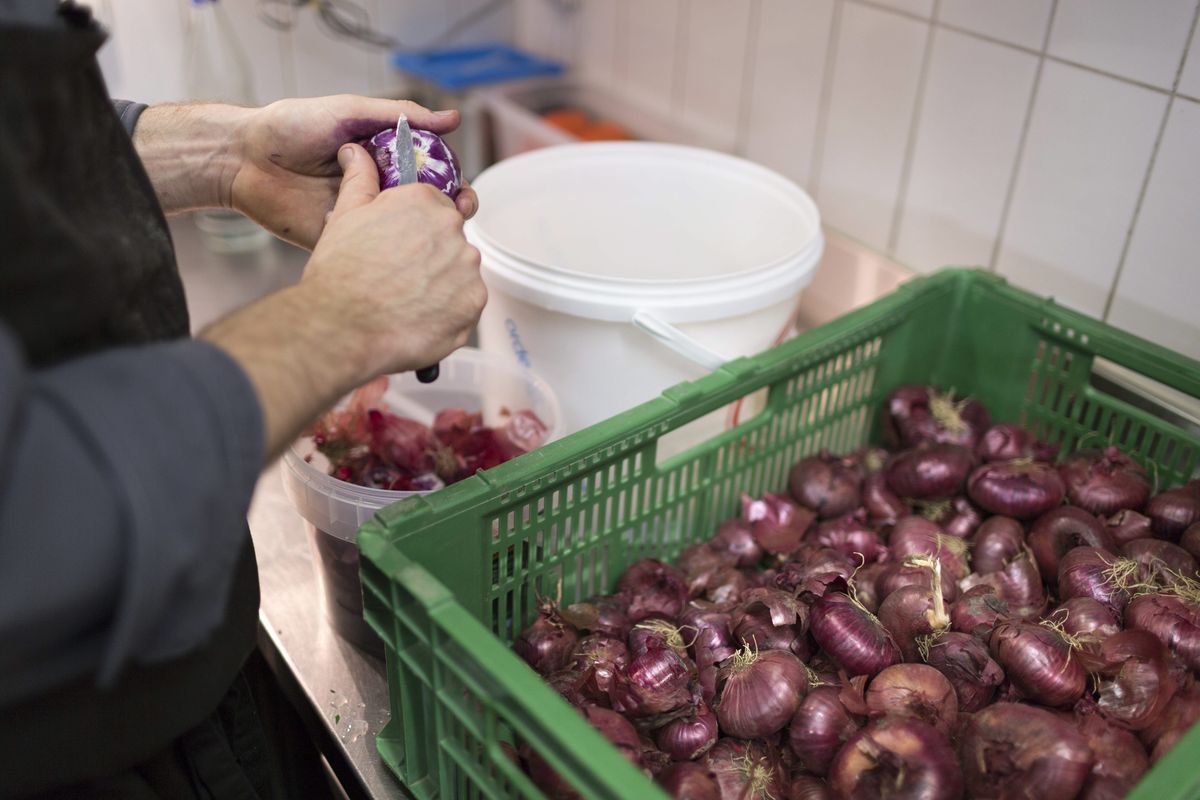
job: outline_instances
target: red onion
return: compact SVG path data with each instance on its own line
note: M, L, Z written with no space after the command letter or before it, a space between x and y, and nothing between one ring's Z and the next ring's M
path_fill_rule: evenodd
M850 582L854 589L856 598L864 608L873 613L877 612L880 602L878 581L891 566L886 563L867 564L855 572Z
M675 763L658 776L658 782L673 800L722 800L715 775L706 767L698 763L685 763Z
M1179 543L1182 548L1195 558L1200 559L1200 521L1190 525L1181 536Z
M1118 546L1134 540L1153 537L1153 533L1150 519L1139 512L1126 509L1117 512L1105 521L1105 529L1112 541Z
M604 705L608 703L608 695L616 673L627 666L629 659L628 649L624 641L602 634L591 634L579 640L572 657L572 668L578 673L590 673L587 681L582 688L591 701Z
M691 597L703 595L717 574L736 563L736 559L727 551L718 551L709 546L708 542L700 542L690 546L681 553L675 564L684 577Z
M991 702L997 687L1006 679L1003 670L990 656L986 647L978 638L967 634L954 632L944 632L928 640L926 663L946 677L956 693L959 711L976 712Z
M781 797L785 786L785 780L777 755L759 741L746 742L730 738L723 738L707 753L702 763L716 776L721 800L776 800Z
M961 583L964 590L980 585L992 586L998 595L1008 606L1010 614L1013 618L1028 619L1039 617L1044 611L1047 605L1047 598L1043 588L1041 575L1031 552L1024 547L1001 571L984 575L972 574Z
M1061 478L1053 466L1045 463L1020 460L994 462L978 467L967 480L967 492L971 500L987 511L1020 519L1029 519L1040 515L1059 505L1063 500L1065 489Z
M936 561L928 557L915 556L907 558L903 561L890 564L877 581L877 594L880 599L880 607L889 595L907 586L916 586L928 588L932 579L932 562ZM950 602L957 598L958 588L950 574L942 571L940 581L944 600Z
M996 703L974 714L961 731L959 753L968 792L974 798L1002 798L1031 797L1068 800L1077 796L1091 770L1093 755L1083 735L1049 711L1022 704Z
M882 471L870 473L864 480L862 491L862 501L870 522L874 525L885 525L892 524L899 519L910 514L909 507L888 487L886 476Z
M1019 622L1005 622L997 625L990 638L990 651L1010 681L1022 695L1039 704L1051 707L1069 706L1082 696L1087 684L1087 674L1079 658L1060 633L1042 625Z
M580 707L596 702L589 687L592 677L591 673L586 670L582 672L574 669L563 669L545 676L546 683L557 692L573 706ZM608 701L606 697L598 704L606 705Z
M805 769L817 775L825 775L835 755L845 741L859 729L860 724L847 710L839 698L840 690L831 686L820 686L810 690L802 701L790 724L788 740L791 748Z
M817 643L850 675L873 675L902 659L899 647L877 618L852 599L835 583L813 606L810 618L810 630Z
M878 619L898 645L905 661L918 661L921 639L949 628L951 622L939 588L931 589L930 584L938 584L936 569L931 572L931 583L903 587L885 597L880 606Z
M1147 728L1161 716L1176 689L1175 682L1168 673L1168 660L1170 656L1163 644L1150 633L1140 630L1121 631L1107 639L1100 647L1099 659L1105 666L1099 670L1100 676L1097 705L1106 718L1127 729L1140 730Z
M723 661L734 653L729 625L730 617L728 613L710 604L692 601L681 616L680 632L687 639L689 655L699 663L701 650L707 650L716 662Z
M1161 738L1171 731L1181 729L1185 731L1191 728L1200 718L1200 685L1192 683L1183 686L1177 693L1159 718L1137 734L1141 742L1149 749L1157 749L1157 745Z
M806 629L808 614L808 606L790 593L776 588L761 587L748 590L743 594L740 609L743 613L761 608L768 612L771 623L777 626L798 625L802 631Z
M825 449L818 454L803 459L793 466L789 478L789 485L792 496L801 504L814 511L823 519L839 516L847 513L859 506L861 499L860 489L863 478L862 469L853 458L841 458L833 456Z
M835 800L830 787L821 779L811 775L798 774L792 777L786 796L787 800Z
M918 720L900 716L892 716L876 720L855 734L841 749L830 768L829 782L837 795L848 800L873 800L884 797L894 800L957 800L963 796L963 775L947 737L935 728Z
M1109 637L1121 631L1119 616L1114 616L1111 607L1090 597L1074 597L1063 603L1047 617L1062 623L1064 631L1083 645L1085 649L1095 650Z
M933 386L900 386L886 398L882 419L882 429L886 440L894 446L909 447L926 442L942 442L963 445L973 449L977 446L982 435L991 425L990 415L980 403L969 398L956 401L952 393L942 393Z
M926 500L949 499L960 493L975 461L969 449L953 444L934 444L920 446L900 453L893 458L886 469L888 487L899 497Z
M1040 573L1050 586L1056 586L1060 560L1072 548L1084 545L1114 553L1116 548L1109 537L1101 520L1083 510L1073 506L1062 506L1049 511L1037 519L1030 528L1028 543L1037 561Z
M563 621L552 606L546 606L539 613L533 622L524 630L513 644L514 651L542 676L559 670L566 666L576 646L578 639L575 629Z
M745 591L754 585L753 581L742 571L734 567L726 567L714 574L711 578L704 595L705 600L716 603L727 603L734 602Z
M758 499L742 494L743 519L751 523L752 536L765 552L772 554L786 554L796 550L809 527L817 516L814 512L797 505L785 497L769 493Z
M1132 562L1118 558L1108 551L1093 547L1077 547L1067 552L1060 562L1058 580L1059 595L1063 600L1079 597L1090 597L1108 607L1115 616L1120 616L1128 599L1127 585L1132 581L1132 570L1125 568L1125 564L1133 566Z
M635 728L619 714L607 709L594 706L585 706L580 710L590 724L598 730L632 763L639 768L643 766L641 758L642 746L641 740ZM550 800L574 800L583 797L563 778L527 743L522 743L519 753L527 765L531 780Z
M1196 604L1171 593L1142 595L1134 598L1126 606L1124 620L1127 629L1142 630L1152 633L1179 659L1192 670L1200 670L1200 609Z
M900 560L910 556L927 555L939 561L943 572L953 584L956 591L958 582L970 572L967 560L968 546L963 539L947 535L934 523L922 517L912 516L899 520L894 527L889 538L889 552L894 559Z
M1024 548L1025 532L1021 523L1009 517L993 516L984 521L978 529L971 543L972 563L975 571L980 574L987 574L1000 571Z
M658 729L655 733L655 742L658 748L669 755L674 761L692 761L699 758L711 748L718 738L718 724L715 716L704 703L700 701L692 716L677 719Z
M1018 425L1006 424L996 424L983 433L975 452L982 461L1003 461L1021 458L1049 461L1057 454L1058 446L1039 442L1031 431Z
M688 666L673 648L649 640L646 651L632 659L625 669L618 671L614 677L610 697L613 709L629 717L651 717L676 710L690 701Z
M809 548L803 547L788 562L781 567L774 582L777 587L797 594L807 591L816 594L822 594L825 586L834 578L839 577L849 580L859 563L829 548Z
M628 598L628 614L630 622L635 623L653 616L676 619L688 602L688 588L681 573L673 567L655 559L643 559L631 565L621 577L617 585L618 593Z
M743 613L734 628L732 639L737 645L748 645L754 648L766 650L789 650L798 655L797 649L807 648L807 644L796 625L775 625L768 611L760 607Z
M647 618L632 627L628 638L629 652L633 657L640 656L652 648L671 647L683 660L688 657L687 649L680 629L670 622L661 618Z
M1107 516L1123 509L1140 510L1150 496L1151 488L1144 469L1140 464L1113 445L1102 450L1079 451L1066 458L1059 466L1059 472L1065 485L1069 502L1091 513Z
M791 652L778 650L756 651L747 647L732 657L722 668L721 675L723 682L716 710L721 730L725 733L743 739L765 737L780 730L791 720L807 687L807 678L803 665Z
M811 539L814 543L858 560L860 555L864 563L874 563L886 560L889 549L883 545L877 533L867 527L859 514L852 513L823 521L818 524Z
M579 630L597 633L603 633L616 638L625 640L631 625L626 612L626 605L619 597L609 596L595 598L589 602L573 604L559 611L561 617Z
M966 497L959 495L950 500L945 500L920 503L921 516L937 524L945 534L961 539L967 538L973 535L980 525L983 519L981 512Z
M934 727L948 735L952 727L957 721L958 703L954 687L940 671L924 664L906 663L889 666L872 679L866 693L866 705L872 718L893 714L913 717Z
M732 519L725 522L719 527L717 532L709 542L709 546L719 552L726 553L736 559L736 566L743 567L754 567L762 558L763 550L754 537L752 531L752 524L742 519Z
M865 477L880 473L886 464L889 454L887 450L881 447L868 446L855 451L851 456L859 465Z
M1153 530L1156 536L1173 541L1178 541L1184 531L1190 526L1200 521L1200 494L1182 487L1178 487L1161 493L1151 498L1145 507L1144 512L1151 520Z
M462 176L457 157L447 143L435 133L413 128L411 146L415 156L418 182L432 185L452 199L456 198L462 186ZM395 127L389 127L360 143L374 159L378 169L381 189L393 188L400 184L401 177L396 154L397 143Z
M1134 735L1109 723L1095 713L1080 713L1077 719L1078 730L1084 737L1094 756L1094 762L1080 796L1084 800L1121 800L1131 791L1149 767L1149 761L1145 749Z
M1138 539L1130 542L1121 548L1122 555L1136 563L1138 567L1138 577L1142 583L1156 583L1163 586L1168 586L1179 582L1183 578L1197 580L1197 562L1184 548L1164 540L1154 539Z
M1011 618L1007 603L998 596L996 586L983 584L971 588L959 597L950 610L951 627L953 631L978 637L985 641L997 623Z

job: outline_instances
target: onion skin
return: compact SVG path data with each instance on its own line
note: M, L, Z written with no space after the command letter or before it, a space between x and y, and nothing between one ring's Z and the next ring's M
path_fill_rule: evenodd
M853 574L859 562L828 548L819 548L814 546L810 549L803 547L797 553L793 554L792 559L781 567L774 581L775 586L786 591L796 593L810 592L818 595L823 593L826 586L835 578L849 579Z
M840 458L833 456L826 450L822 450L819 454L802 459L792 467L789 477L789 486L792 497L800 504L816 512L822 520L843 515L858 507L861 502L862 467L852 458Z
M667 793L675 800L722 800L715 775L705 767L697 763L675 763L658 776L658 782Z
M1052 588L1056 587L1059 570L1059 563L1065 554L1074 547L1085 546L1102 549L1111 553L1116 553L1116 546L1109 537L1102 521L1086 511L1073 506L1062 506L1049 511L1038 518L1029 529L1028 544L1036 560L1041 574Z
M764 556L762 548L754 537L751 523L742 519L731 519L723 523L708 545L719 552L726 553L734 558L736 566L746 568L756 566Z
M1113 584L1108 573L1117 564L1117 557L1106 550L1093 547L1076 547L1066 553L1059 565L1058 580L1059 596L1064 600L1082 597L1090 597L1110 609L1115 617L1120 617L1128 600L1128 591Z
M987 574L1001 571L1009 561L1023 549L1025 542L1025 531L1020 522L1009 517L1001 516L993 516L984 521L977 530L971 543L972 563L975 571L980 574Z
M675 720L660 728L655 733L655 742L658 748L676 761L694 761L703 755L716 743L718 736L718 719L704 703L700 702L692 716Z
M1122 554L1136 562L1139 566L1138 576L1142 581L1156 583L1161 586L1168 586L1178 582L1180 577L1196 579L1197 561L1182 547L1160 539L1138 539L1130 542L1121 548Z
M1143 746L1133 734L1107 722L1095 713L1080 713L1077 717L1077 726L1094 755L1093 765L1080 795L1083 800L1121 800L1129 793L1149 768L1149 759Z
M1124 621L1127 629L1148 631L1157 637L1172 653L1192 670L1200 670L1200 609L1173 594L1160 594L1142 595L1132 599L1125 608Z
M912 516L901 519L896 523L889 538L889 554L898 561L910 556L927 555L935 558L940 562L943 575L947 576L953 585L952 592L956 596L958 582L970 572L967 558L968 546L962 539L946 535L938 525L922 517Z
M1042 583L1042 578L1032 554L1027 548L1016 555L1001 571L984 575L973 574L962 582L963 589L968 589L981 585L993 586L998 596L1008 605L1010 615L1015 618L1028 619L1039 617L1045 611L1048 601Z
M1036 517L1059 505L1065 496L1065 487L1057 471L1049 463L1015 460L1004 462L994 462L978 467L967 480L967 494L974 503L987 511L1020 519L1028 519Z
M927 509L924 513L926 517L940 526L945 534L960 539L966 539L973 535L982 522L983 517L980 511L964 496L959 495L950 500L944 508ZM931 512L935 512L931 517Z
M755 540L766 553L778 555L790 553L798 548L806 532L817 516L815 512L797 505L784 496L769 493L756 500L743 493L743 519L751 523L751 533Z
M862 503L867 512L870 523L877 526L894 524L897 520L910 514L910 508L888 486L885 474L881 470L870 474L865 478L862 489Z
M582 688L591 701L603 705L609 704L608 695L616 673L627 666L629 659L629 651L624 641L602 634L591 634L579 640L572 657L572 667L576 673L591 673Z
M933 444L920 446L897 454L890 462L885 471L888 486L898 497L924 500L948 500L960 493L974 463L974 458L969 449L953 444Z
M626 610L626 603L617 596L596 597L590 602L573 604L559 611L561 617L581 631L600 633L623 640L627 637L631 626Z
M1151 520L1139 512L1126 509L1118 511L1107 519L1105 525L1106 531L1114 543L1119 547L1131 541L1152 537L1153 533Z
M817 643L851 676L876 674L886 667L901 661L901 651L891 635L873 615L854 603L849 596L840 591L828 591L814 603L810 618L810 630Z
M789 785L788 792L786 796L787 800L835 800L831 790L827 784L819 778L809 775L795 775Z
M1181 536L1178 544L1194 558L1200 558L1200 521L1190 525Z
M855 734L841 749L830 768L830 784L838 796L847 800L873 800L884 797L894 800L957 800L963 797L963 775L947 737L933 727L915 719L893 716L876 720Z
M884 601L893 593L908 586L930 587L934 571L928 566L913 564L907 561L892 564L883 572L878 581L877 588L881 609ZM941 575L941 586L944 600L951 603L958 597L958 587L951 575L944 571Z
M891 666L881 672L870 682L866 694L866 705L872 718L895 714L912 717L933 726L943 733L948 735L957 721L958 701L954 687L940 671L924 664L906 663Z
M806 644L796 625L783 625L777 626L772 622L769 612L761 607L744 613L734 629L732 639L736 645L749 645L753 648L765 650L786 650L798 654L796 650L805 648Z
M946 632L935 639L928 648L927 664L945 676L955 691L959 711L972 713L981 709L991 702L999 685L1005 680L1005 673L989 654L987 647L976 637L964 633Z
M653 643L652 639L646 651L632 659L625 669L621 670L615 675L610 695L612 708L623 715L634 718L654 716L676 710L691 701L689 686L689 668L673 647Z
M993 657L1005 672L1008 679L1023 696L1041 705L1052 707L1068 707L1082 696L1087 685L1087 673L1079 658L1057 632L1039 625L1019 622L1006 622L996 626L990 638L990 650Z
M678 619L689 598L688 587L682 574L674 567L655 559L643 559L631 565L622 575L617 585L618 593L628 599L628 615L630 622L635 624L650 617L661 617L668 620Z
M747 742L731 738L721 738L705 756L701 763L715 775L718 784L721 800L764 800L780 798L786 785L784 776L776 754L758 741Z
M891 566L886 563L867 564L855 572L850 582L854 589L858 600L868 611L875 613L878 609L880 602L878 582Z
M906 385L893 390L885 401L882 416L882 430L886 441L894 447L911 447L925 442L958 444L973 449L977 446L983 434L991 425L990 415L982 404L971 399L955 401L952 395L930 386Z
M969 635L986 641L994 627L1000 622L1010 620L1010 614L1008 604L1000 598L994 586L983 584L971 588L958 598L950 609L951 629L956 632Z
M543 609L531 625L527 627L513 643L513 650L537 672L544 676L564 668L570 660L578 641L577 635L574 628L562 620L553 609Z
M1144 512L1151 520L1154 534L1158 537L1177 542L1184 531L1190 526L1200 521L1200 494L1182 487L1178 487L1161 493L1151 498L1145 507Z
M933 593L927 584L906 586L888 595L881 604L878 617L881 624L898 645L905 661L914 662L920 660L918 638L947 629L950 624L950 618L944 607L938 607Z
M1074 597L1061 604L1049 617L1061 622L1067 634L1076 638L1088 649L1095 649L1109 637L1121 631L1119 622L1120 616L1115 616L1110 607L1090 597Z
M888 556L888 548L884 546L877 533L866 526L861 518L853 513L823 521L817 525L814 534L809 538L813 543L836 551L844 555L856 558L860 554L866 564L876 563L886 560Z
M1149 498L1151 488L1144 469L1140 464L1117 448L1111 446L1101 450L1079 451L1067 457L1059 466L1059 472L1066 487L1069 502L1091 513L1107 516L1123 509L1140 510Z
M417 160L417 182L432 185L452 200L456 198L462 186L462 176L457 157L447 143L435 133L413 128L412 133L412 146ZM394 127L389 127L360 143L374 159L379 173L381 190L400 186L400 174L396 162L396 132Z
M744 739L767 737L780 730L791 721L807 688L807 677L802 663L789 651L773 650L755 652L747 650L734 656L722 669L723 683L716 711L721 731L729 735Z
M676 560L675 565L683 575L688 588L689 596L694 598L704 594L716 575L724 569L735 565L736 560L730 553L718 551L709 546L708 542L701 542L692 545L685 549Z
M1122 631L1107 639L1100 648L1099 659L1104 665L1099 671L1103 677L1099 684L1097 705L1108 719L1124 728L1137 731L1149 727L1161 717L1177 687L1168 670L1169 654L1163 644L1149 632L1138 630Z
M1017 425L1007 424L997 424L987 429L982 436L976 448L976 454L984 462L1011 460L1021 458L1034 459L1041 454L1035 435L1027 429Z
M973 799L1030 797L1067 800L1078 795L1092 768L1093 756L1083 735L1049 711L1022 704L996 703L974 714L960 732L959 753L967 789Z
M793 753L798 757L804 768L816 775L824 776L840 748L861 726L845 707L839 697L840 691L832 686L820 686L810 690L801 703L789 726L788 741Z

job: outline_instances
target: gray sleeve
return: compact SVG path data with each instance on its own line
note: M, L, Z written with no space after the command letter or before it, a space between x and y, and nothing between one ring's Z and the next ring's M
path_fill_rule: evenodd
M105 686L130 662L151 663L178 656L204 642L223 618L233 573L246 530L245 515L265 453L263 422L255 391L240 367L221 350L203 341L188 340L108 351L42 371L27 370L11 334L0 324L0 642L0 706L63 681L88 676Z
M116 113L121 123L129 135L132 136L134 128L141 114L148 106L145 104L124 100L114 99L112 102Z

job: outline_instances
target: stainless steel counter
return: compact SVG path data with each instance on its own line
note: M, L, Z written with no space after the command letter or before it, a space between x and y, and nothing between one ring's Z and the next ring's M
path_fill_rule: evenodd
M384 799L409 797L383 764L375 749L375 736L389 717L384 663L341 640L325 621L320 587L315 576L305 527L283 492L278 463L262 473L249 514L251 533L256 547L261 589L259 646L286 696L296 709L348 797ZM179 267L183 276L194 332L236 308L297 280L308 257L305 251L274 241L261 250L238 254L216 254L207 250L190 218L178 218L171 223Z

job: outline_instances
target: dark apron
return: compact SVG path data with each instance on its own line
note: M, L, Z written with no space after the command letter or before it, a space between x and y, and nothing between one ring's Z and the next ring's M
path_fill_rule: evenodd
M67 6L62 27L37 29L0 26L0 318L16 335L31 366L43 367L107 348L187 336L188 316L168 230L151 184L111 106L94 56L105 36L85 12ZM13 707L0 708L0 797L51 791L51 797L210 798L245 800L266 796L262 731L239 670L255 644L258 585L253 551L247 535L224 623L209 643L186 657L153 666L131 665L111 689L100 691L89 680L66 686Z

